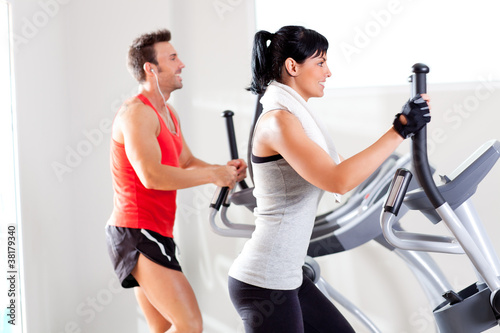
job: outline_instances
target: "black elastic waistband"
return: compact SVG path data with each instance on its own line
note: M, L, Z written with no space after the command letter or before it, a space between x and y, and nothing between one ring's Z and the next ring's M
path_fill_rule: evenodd
M269 156L264 157L256 156L253 154L252 153L251 158L253 163L263 163L275 161L279 160L283 158L280 154Z

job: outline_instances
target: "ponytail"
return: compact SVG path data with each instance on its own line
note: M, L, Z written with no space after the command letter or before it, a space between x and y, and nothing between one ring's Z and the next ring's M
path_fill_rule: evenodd
M252 55L252 81L248 89L256 94L263 94L270 82L274 80L281 82L282 70L283 65L287 58L291 58L301 65L308 58L318 56L327 52L328 47L328 43L327 39L316 31L299 26L284 26L274 34L263 30L259 31L255 34Z
M252 80L249 90L256 94L262 94L272 79L272 63L270 45L268 45L268 41L272 42L273 33L262 30L255 34L252 55Z

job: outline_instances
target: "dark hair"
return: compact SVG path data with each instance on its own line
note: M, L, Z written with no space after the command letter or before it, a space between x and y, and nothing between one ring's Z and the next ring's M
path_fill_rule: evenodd
M258 94L262 94L272 80L280 81L283 64L287 58L291 58L301 65L308 58L318 56L327 52L328 46L328 41L324 36L313 30L305 28L301 26L284 26L274 34L263 30L259 31L255 34L252 55L252 82L248 90Z
M128 54L127 63L129 71L134 78L140 83L144 82L146 77L143 69L144 63L149 62L158 65L156 57L156 52L153 45L160 42L168 42L171 38L171 34L169 30L165 29L161 29L156 31L144 34L135 39L130 46Z

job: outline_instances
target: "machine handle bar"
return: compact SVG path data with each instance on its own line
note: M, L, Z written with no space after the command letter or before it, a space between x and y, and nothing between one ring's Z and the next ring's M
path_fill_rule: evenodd
M234 112L230 110L226 110L222 112L221 116L226 119L226 126L231 159L238 159L239 157L237 146L233 120ZM210 208L214 208L218 211L222 205L229 206L228 200L229 187L218 187L210 204ZM243 180L238 183L241 188L244 189L248 188L248 186L244 180Z
M412 137L413 162L417 179L421 185L435 209L441 206L445 203L445 201L434 182L428 160L427 147L427 126L425 126ZM429 67L421 63L415 63L412 68L414 73L410 78L412 85L412 97L418 94L425 94L427 91L426 76L429 71Z
M238 159L239 157L236 141L236 139L233 120L234 112L229 110L226 110L220 115L226 119L226 125L229 145L231 157L231 159ZM243 189L249 188L248 187L248 186L244 180L243 180L239 182L239 186Z

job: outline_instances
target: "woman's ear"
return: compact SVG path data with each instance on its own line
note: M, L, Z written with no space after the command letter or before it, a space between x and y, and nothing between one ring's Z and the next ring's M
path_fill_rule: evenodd
M287 72L290 76L295 77L298 75L298 63L292 58L287 58L284 65Z

